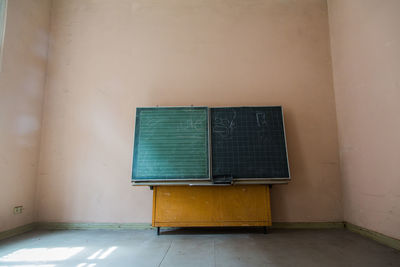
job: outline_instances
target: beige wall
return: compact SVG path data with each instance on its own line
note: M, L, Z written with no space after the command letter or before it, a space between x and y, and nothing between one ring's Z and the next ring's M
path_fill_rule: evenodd
M285 110L289 154L293 181L288 185L274 186L272 190L273 221L342 221L341 193L335 108L330 59L328 19L326 1L320 0L208 1L144 0L97 1L57 0L53 4L48 74L44 108L44 119L39 174L38 221L96 222L151 222L152 192L146 187L131 187L130 182L135 109L139 106L170 105L205 105L209 106L262 105L283 105Z
M273 221L347 221L400 239L400 177L396 168L400 159L400 104L400 16L400 2L396 0L329 0L329 28L326 2L322 0L211 1L135 0L107 1L55 0L52 11L50 53L48 62L39 170L36 176L39 153L43 90L45 84L50 13L50 0L10 0L2 69L0 73L0 231L35 221L98 222L151 222L151 191L146 187L130 187L134 116L136 106L181 105L232 106L237 105L284 105L289 153L293 181L288 185L274 186L272 192ZM331 75L329 29L331 38L336 108ZM22 204L26 210L20 215L12 215L12 207ZM342 179L339 174L338 146L340 150ZM338 117L339 147L337 142L336 112Z
M344 219L349 222L400 239L400 116L400 1L396 0L332 0L328 2L334 73L334 77L340 145L343 188Z
M50 8L50 1L44 0L27 1L21 0L9 0L8 5L7 24L3 54L2 69L0 73L0 231L16 227L34 221L34 198L36 187L36 178L39 148L42 104L44 87L48 39ZM23 205L25 209L21 215L13 215L13 206Z

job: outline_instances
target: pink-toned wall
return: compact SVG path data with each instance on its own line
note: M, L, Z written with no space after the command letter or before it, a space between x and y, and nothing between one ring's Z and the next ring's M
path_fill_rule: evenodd
M396 0L328 0L334 78L340 146L344 215L345 221L400 239L400 173L399 169L400 159L400 1Z
M38 221L95 222L151 222L152 192L146 187L134 187L130 185L135 108L139 106L200 105L214 106L257 105L283 105L285 110L288 147L293 181L286 185L274 186L272 190L273 221L343 221L335 106L330 55L327 7L325 0L205 1L190 0L184 1L166 0L162 1L132 0L108 1L57 0L53 3L47 82L45 96L43 130L38 180L37 209Z
M48 39L50 15L50 1L46 0L9 0L8 5L8 10L4 43L2 66L0 73L0 232L34 221L34 202L36 187L36 178L38 162L42 106L46 68ZM24 205L23 214L13 215L13 206Z

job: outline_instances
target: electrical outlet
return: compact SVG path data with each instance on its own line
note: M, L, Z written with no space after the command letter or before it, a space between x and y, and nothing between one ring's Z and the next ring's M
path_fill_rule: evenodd
M18 206L14 207L14 214L21 214L23 210L23 206Z

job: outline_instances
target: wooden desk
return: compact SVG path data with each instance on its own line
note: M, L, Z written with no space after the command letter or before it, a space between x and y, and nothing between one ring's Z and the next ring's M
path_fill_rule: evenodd
M271 225L270 194L268 185L235 185L233 186L155 186L153 189L153 210L152 223L153 227L158 227L159 234L159 227L204 227L227 226L261 226L266 227Z

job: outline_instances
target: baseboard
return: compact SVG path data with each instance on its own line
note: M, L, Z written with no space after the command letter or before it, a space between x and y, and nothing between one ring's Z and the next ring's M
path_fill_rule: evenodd
M385 235L365 228L346 222L345 225L346 228L351 231L359 234L366 237L374 240L382 244L398 250L400 250L400 240Z
M40 222L38 223L32 223L14 228L6 231L0 232L0 240L22 234L36 229L51 230L78 230L101 229L115 230L122 229L153 229L150 223L77 223L55 222ZM400 250L400 240L379 233L347 222L273 222L271 228L274 229L341 229L345 228L351 231L376 241L380 243L395 249Z
M18 235L34 230L36 227L36 223L32 223L24 225L18 227L1 232L0 233L0 240L1 240L12 237Z
M77 223L55 222L41 222L37 224L37 228L45 230L78 230L101 229L115 229L113 230L122 229L153 229L150 223ZM274 229L335 229L344 228L344 222L294 222L296 223L288 222L274 222L271 228Z
M36 224L38 229L49 230L79 230L102 229L115 230L122 229L151 229L153 228L150 223L76 223L56 222L40 222Z
M344 222L273 222L271 228L274 229L338 229L346 227Z
M118 230L119 229L153 229L150 223L80 223L58 222L40 222L36 223L33 223L22 226L0 233L0 239L6 238L36 229L47 230L79 230L102 229ZM274 222L271 228L276 229L331 229L344 228L344 222L298 222L294 223L290 222Z

